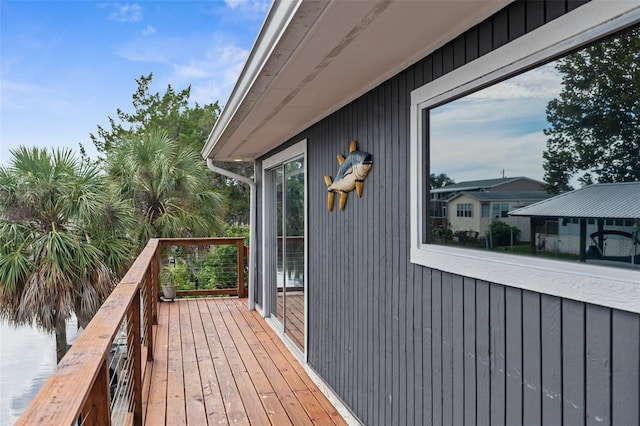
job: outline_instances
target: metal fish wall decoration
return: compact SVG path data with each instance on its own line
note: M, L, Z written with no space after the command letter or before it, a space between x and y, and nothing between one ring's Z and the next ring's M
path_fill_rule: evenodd
M340 166L334 181L329 175L324 177L328 193L328 212L333 210L334 199L335 193L340 193L339 209L343 211L346 204L347 194L355 188L357 193L358 197L362 196L364 180L368 174L372 166L372 157L369 153L357 150L357 145L354 139L350 145L349 153L346 158L341 155L337 155L338 162Z

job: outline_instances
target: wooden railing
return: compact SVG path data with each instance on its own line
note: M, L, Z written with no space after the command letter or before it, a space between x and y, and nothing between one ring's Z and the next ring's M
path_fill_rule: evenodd
M243 238L151 239L142 252L45 383L18 420L16 425L54 424L59 425L80 425L142 424L144 415L143 409L149 385L149 368L153 359L153 333L157 320L159 293L159 276L161 261L161 248L168 246L190 246L233 245L238 246L237 265L238 289L224 290L224 294L236 294L241 297L245 297L244 274L244 261L247 253ZM200 291L193 290L178 293L181 295L203 295L220 293L215 290Z

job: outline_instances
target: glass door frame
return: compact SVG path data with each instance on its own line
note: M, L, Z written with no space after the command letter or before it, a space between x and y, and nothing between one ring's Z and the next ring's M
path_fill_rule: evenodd
M262 231L262 257L263 315L265 319L275 330L290 350L301 362L306 363L307 359L308 337L308 228L308 177L307 140L305 139L262 161L262 209L261 213ZM276 205L273 189L275 183L271 173L276 168L296 159L302 159L304 166L304 283L304 352L300 350L286 334L283 326L275 317L276 307L273 300L272 293L278 288L273 270L276 263L277 247L275 241L276 230L272 215Z

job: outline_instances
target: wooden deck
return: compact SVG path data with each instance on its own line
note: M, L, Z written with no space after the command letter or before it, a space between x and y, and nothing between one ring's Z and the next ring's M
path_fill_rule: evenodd
M147 406L143 408L146 425L199 425L226 424L277 425L346 424L340 415L307 375L302 365L295 359L272 329L257 312L247 310L246 300L227 298L219 299L185 299L160 304L159 309L154 358Z

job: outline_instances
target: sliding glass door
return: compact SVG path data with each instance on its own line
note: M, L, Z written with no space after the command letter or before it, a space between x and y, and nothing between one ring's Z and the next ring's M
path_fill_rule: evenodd
M265 171L265 184L268 188L265 192L265 206L268 210L265 215L267 220L265 236L267 249L270 253L266 269L268 280L266 288L269 301L267 306L268 314L277 321L284 335L304 354L305 348L305 288L306 284L305 269L305 166L304 157L296 157L275 165Z

